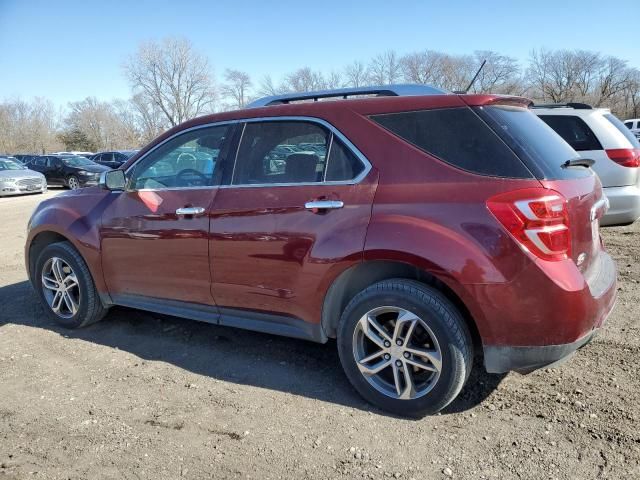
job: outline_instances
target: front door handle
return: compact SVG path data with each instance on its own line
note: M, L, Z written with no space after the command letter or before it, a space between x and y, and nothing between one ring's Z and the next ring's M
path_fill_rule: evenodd
M315 210L315 211L319 210L338 209L343 208L344 204L342 201L336 200L316 200L310 201L305 203L305 209L310 210Z
M185 215L199 215L205 212L205 208L201 207L184 207L182 208L178 208L175 213L180 216Z

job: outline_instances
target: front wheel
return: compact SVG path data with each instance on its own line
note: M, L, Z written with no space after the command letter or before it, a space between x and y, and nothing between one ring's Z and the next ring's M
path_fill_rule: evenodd
M68 186L71 190L75 190L80 188L80 183L77 177L73 176L70 176L67 181Z
M472 364L473 348L470 335L462 316L448 299L440 292L419 282L400 279L378 282L355 296L342 314L337 336L340 360L347 376L358 392L367 400L385 410L403 416L417 417L438 412L450 403L459 393L469 375Z
M100 300L90 273L86 264L75 248L69 242L58 242L46 246L37 259L33 276L33 284L49 316L60 325L69 328L76 328L86 326L102 319L107 310L103 306Z

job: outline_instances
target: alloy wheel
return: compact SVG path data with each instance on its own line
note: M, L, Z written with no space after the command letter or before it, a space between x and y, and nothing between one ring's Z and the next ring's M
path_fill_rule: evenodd
M79 285L78 280L70 265L65 261L58 257L51 257L44 265L42 271L41 278L44 296L49 306L56 315L65 319L72 318L77 312L79 308L80 296Z
M357 322L353 337L353 353L358 369L370 385L383 394L394 399L411 400L422 397L432 390L439 378L442 368L442 353L436 338L429 326L417 315L405 309L391 306L384 306L369 311Z
M79 181L74 177L70 177L68 181L69 188L73 190L80 188Z

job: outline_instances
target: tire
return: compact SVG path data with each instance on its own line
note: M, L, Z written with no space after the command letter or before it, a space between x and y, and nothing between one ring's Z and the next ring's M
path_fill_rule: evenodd
M88 268L83 259L74 247L68 242L57 242L46 246L40 254L36 262L33 278L34 287L49 317L61 326L68 328L78 328L86 326L101 320L108 310L103 307ZM71 308L62 294L62 302L53 289L49 289L44 287L43 269L47 278L46 282L52 287L64 283L72 302L76 304L76 308ZM54 264L59 266L63 274L67 276L65 281L60 282L54 271ZM59 305L59 313L54 312L54 305ZM75 277L77 286L73 286Z
M453 401L460 392L470 373L473 363L473 343L467 327L460 313L441 292L417 281L401 279L392 279L373 284L355 296L343 311L337 333L337 341L340 360L348 379L364 399L386 411L402 416L417 417L437 413ZM383 327L381 333L367 317L374 319L376 325ZM371 373L381 368L377 373Z
M80 183L77 177L73 175L67 178L67 185L71 190L75 190L80 188Z

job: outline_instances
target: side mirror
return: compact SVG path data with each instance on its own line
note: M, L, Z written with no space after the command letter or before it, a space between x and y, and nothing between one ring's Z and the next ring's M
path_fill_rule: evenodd
M100 176L99 185L101 188L113 191L124 190L126 185L126 179L123 170L109 170L111 171L102 172Z

